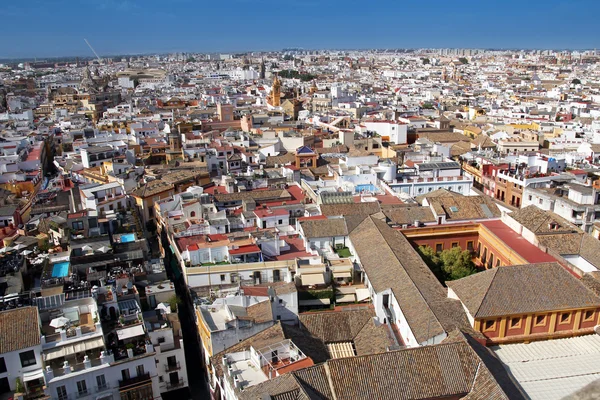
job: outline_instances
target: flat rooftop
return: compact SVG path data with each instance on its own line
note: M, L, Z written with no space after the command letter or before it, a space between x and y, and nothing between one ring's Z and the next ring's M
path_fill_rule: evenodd
M592 382L600 379L600 335L594 334L578 337L534 342L527 344L510 344L490 347L502 362L505 368L513 377L530 399L558 400L572 394Z
M511 229L510 227L500 220L491 220L481 222L481 225L485 226L490 231L522 257L526 259L528 263L556 262L557 260L550 255L544 252Z

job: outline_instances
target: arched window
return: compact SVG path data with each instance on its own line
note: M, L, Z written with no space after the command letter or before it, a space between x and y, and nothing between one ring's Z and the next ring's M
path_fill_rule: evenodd
M195 211L191 211L190 213L190 217L192 217L192 218L196 216L196 212Z

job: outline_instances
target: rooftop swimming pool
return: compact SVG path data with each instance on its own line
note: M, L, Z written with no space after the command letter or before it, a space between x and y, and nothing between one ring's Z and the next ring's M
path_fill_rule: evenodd
M134 233L127 233L129 234L124 234L120 236L120 239L121 243L125 243L134 242L136 238Z
M375 185L371 184L359 184L355 186L355 193L375 193L379 192L378 188Z
M59 262L61 263L54 264L52 270L52 275L50 275L54 278L60 278L65 277L69 275L69 267L70 263L68 262Z

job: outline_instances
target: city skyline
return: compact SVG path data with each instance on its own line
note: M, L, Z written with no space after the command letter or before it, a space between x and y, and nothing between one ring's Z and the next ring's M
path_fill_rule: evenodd
M164 3L153 0L147 2L108 0L80 5L64 0L49 4L38 0L26 8L14 3L0 10L10 39L0 44L0 58L41 58L71 56L90 56L91 52L83 40L87 38L101 56L113 54L138 54L184 52L224 52L273 51L288 47L300 47L309 49L422 48L580 49L592 49L599 47L593 17L600 9L600 4L583 1L566 3L557 1L504 2L501 9L479 2L468 0L458 6L435 0L426 4L399 4L388 1L381 2L376 8L366 8L363 3L353 0L344 2L336 1L320 4L308 0L289 4L283 7L271 0L253 2L238 0L228 3L199 4L186 0L176 0L165 7ZM577 26L576 30L563 29L569 26Z

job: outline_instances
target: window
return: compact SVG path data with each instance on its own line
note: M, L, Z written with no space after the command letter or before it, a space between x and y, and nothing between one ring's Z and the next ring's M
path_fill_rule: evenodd
M122 376L122 380L129 380L130 378L130 374L129 369L123 369L121 372Z
M278 225L282 225L283 224L283 220L279 219L281 220L278 220Z
M73 230L82 230L84 229L83 222L81 221L74 221L72 224Z
M37 364L36 363L36 360L34 351L32 350L22 353L19 354L21 363L21 367L25 367Z
M77 381L77 385L78 395L83 395L87 394L87 385L85 380L79 380L81 381Z
M105 379L105 375L100 375L96 377L97 389L100 390L107 388L106 380Z
M4 373L8 371L7 370L4 358L2 357L0 357L0 373Z
M193 218L196 216L196 212L195 211L191 211L190 213L190 217Z
M66 400L68 396L67 395L66 388L63 384L62 386L58 386L56 390L57 390L57 396L58 400Z
M498 260L497 258L496 267L500 267L501 266L501 262L499 258Z
M136 366L136 371L137 377L143 376L144 374L144 367L143 365L140 365Z
M528 197L529 201L532 201L532 195L529 195Z
M539 204L542 205L543 203L543 199L539 199Z
M566 324L570 323L571 319L571 313L561 313L559 321L560 324Z
M278 302L281 306L283 303L283 299L278 299Z
M586 310L583 317L583 321L585 321L585 322L593 320L594 316L594 310Z
M509 329L513 329L520 328L521 326L521 318L519 317L513 317L515 318L511 318L509 324Z
M443 243L437 243L435 249L437 254L438 253L439 253L443 251Z
M494 331L496 328L496 321L494 320L488 320L484 322L484 332L487 331Z
M546 315L537 315L535 318L534 326L545 326L546 324Z
M221 282L224 282L226 278L225 274L221 274L220 277Z
M457 242L452 242L451 245L452 248L458 247L459 243Z
M467 250L471 252L475 251L474 250L474 242L472 241L467 241Z

